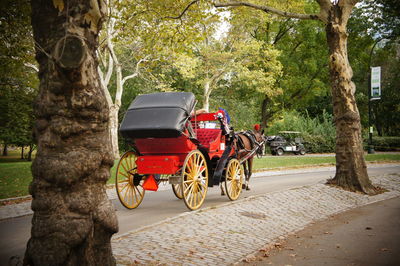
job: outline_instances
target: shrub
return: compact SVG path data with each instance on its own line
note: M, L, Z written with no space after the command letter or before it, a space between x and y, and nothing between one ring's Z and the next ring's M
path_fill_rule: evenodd
M374 150L379 151L395 151L400 150L400 137L398 136L393 136L387 137L389 136L381 137L377 136L372 138L372 144L374 148ZM368 143L368 138L364 138L364 148L367 149Z
M310 118L308 115L304 116L295 111L288 112L283 112L282 119L273 122L271 126L268 130L268 135L279 135L279 131L300 131L307 151L308 152L318 153L323 152L334 152L335 148L335 128L333 124L331 115L324 111L322 115L316 118Z

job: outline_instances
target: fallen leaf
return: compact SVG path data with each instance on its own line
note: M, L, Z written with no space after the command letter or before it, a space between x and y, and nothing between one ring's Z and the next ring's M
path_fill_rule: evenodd
M295 257L298 255L296 254L291 254L288 256Z
M387 248L381 248L380 251L389 251L389 249Z
M241 261L248 263L252 261L256 260L256 257L252 255L247 256L245 259L244 259Z
M324 232L324 234L333 234L330 232Z

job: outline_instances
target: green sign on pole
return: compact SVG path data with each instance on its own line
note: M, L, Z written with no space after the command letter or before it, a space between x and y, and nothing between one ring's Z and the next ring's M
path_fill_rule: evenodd
M371 67L371 100L376 100L380 99L381 95L381 67Z

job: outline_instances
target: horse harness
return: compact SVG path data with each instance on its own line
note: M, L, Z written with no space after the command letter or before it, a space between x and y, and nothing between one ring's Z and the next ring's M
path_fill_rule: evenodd
M256 137L253 131L247 130L249 131L240 132L236 134L235 133L235 138L237 141L238 145L240 149L244 149L246 151L250 153L244 157L247 159L254 155L259 149L261 149L264 144L264 140L260 142L258 142ZM246 149L245 144L244 144L242 139L239 136L239 134L246 136L249 139L251 147L251 150Z

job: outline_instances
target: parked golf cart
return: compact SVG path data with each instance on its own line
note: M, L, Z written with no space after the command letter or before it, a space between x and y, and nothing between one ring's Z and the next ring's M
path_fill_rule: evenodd
M278 133L281 135L273 136L268 136L267 138L267 142L270 147L272 155L276 155L281 156L286 152L292 152L296 155L300 154L301 155L307 154L304 146L302 142L303 142L302 138L300 136L301 132L293 131L282 131Z

